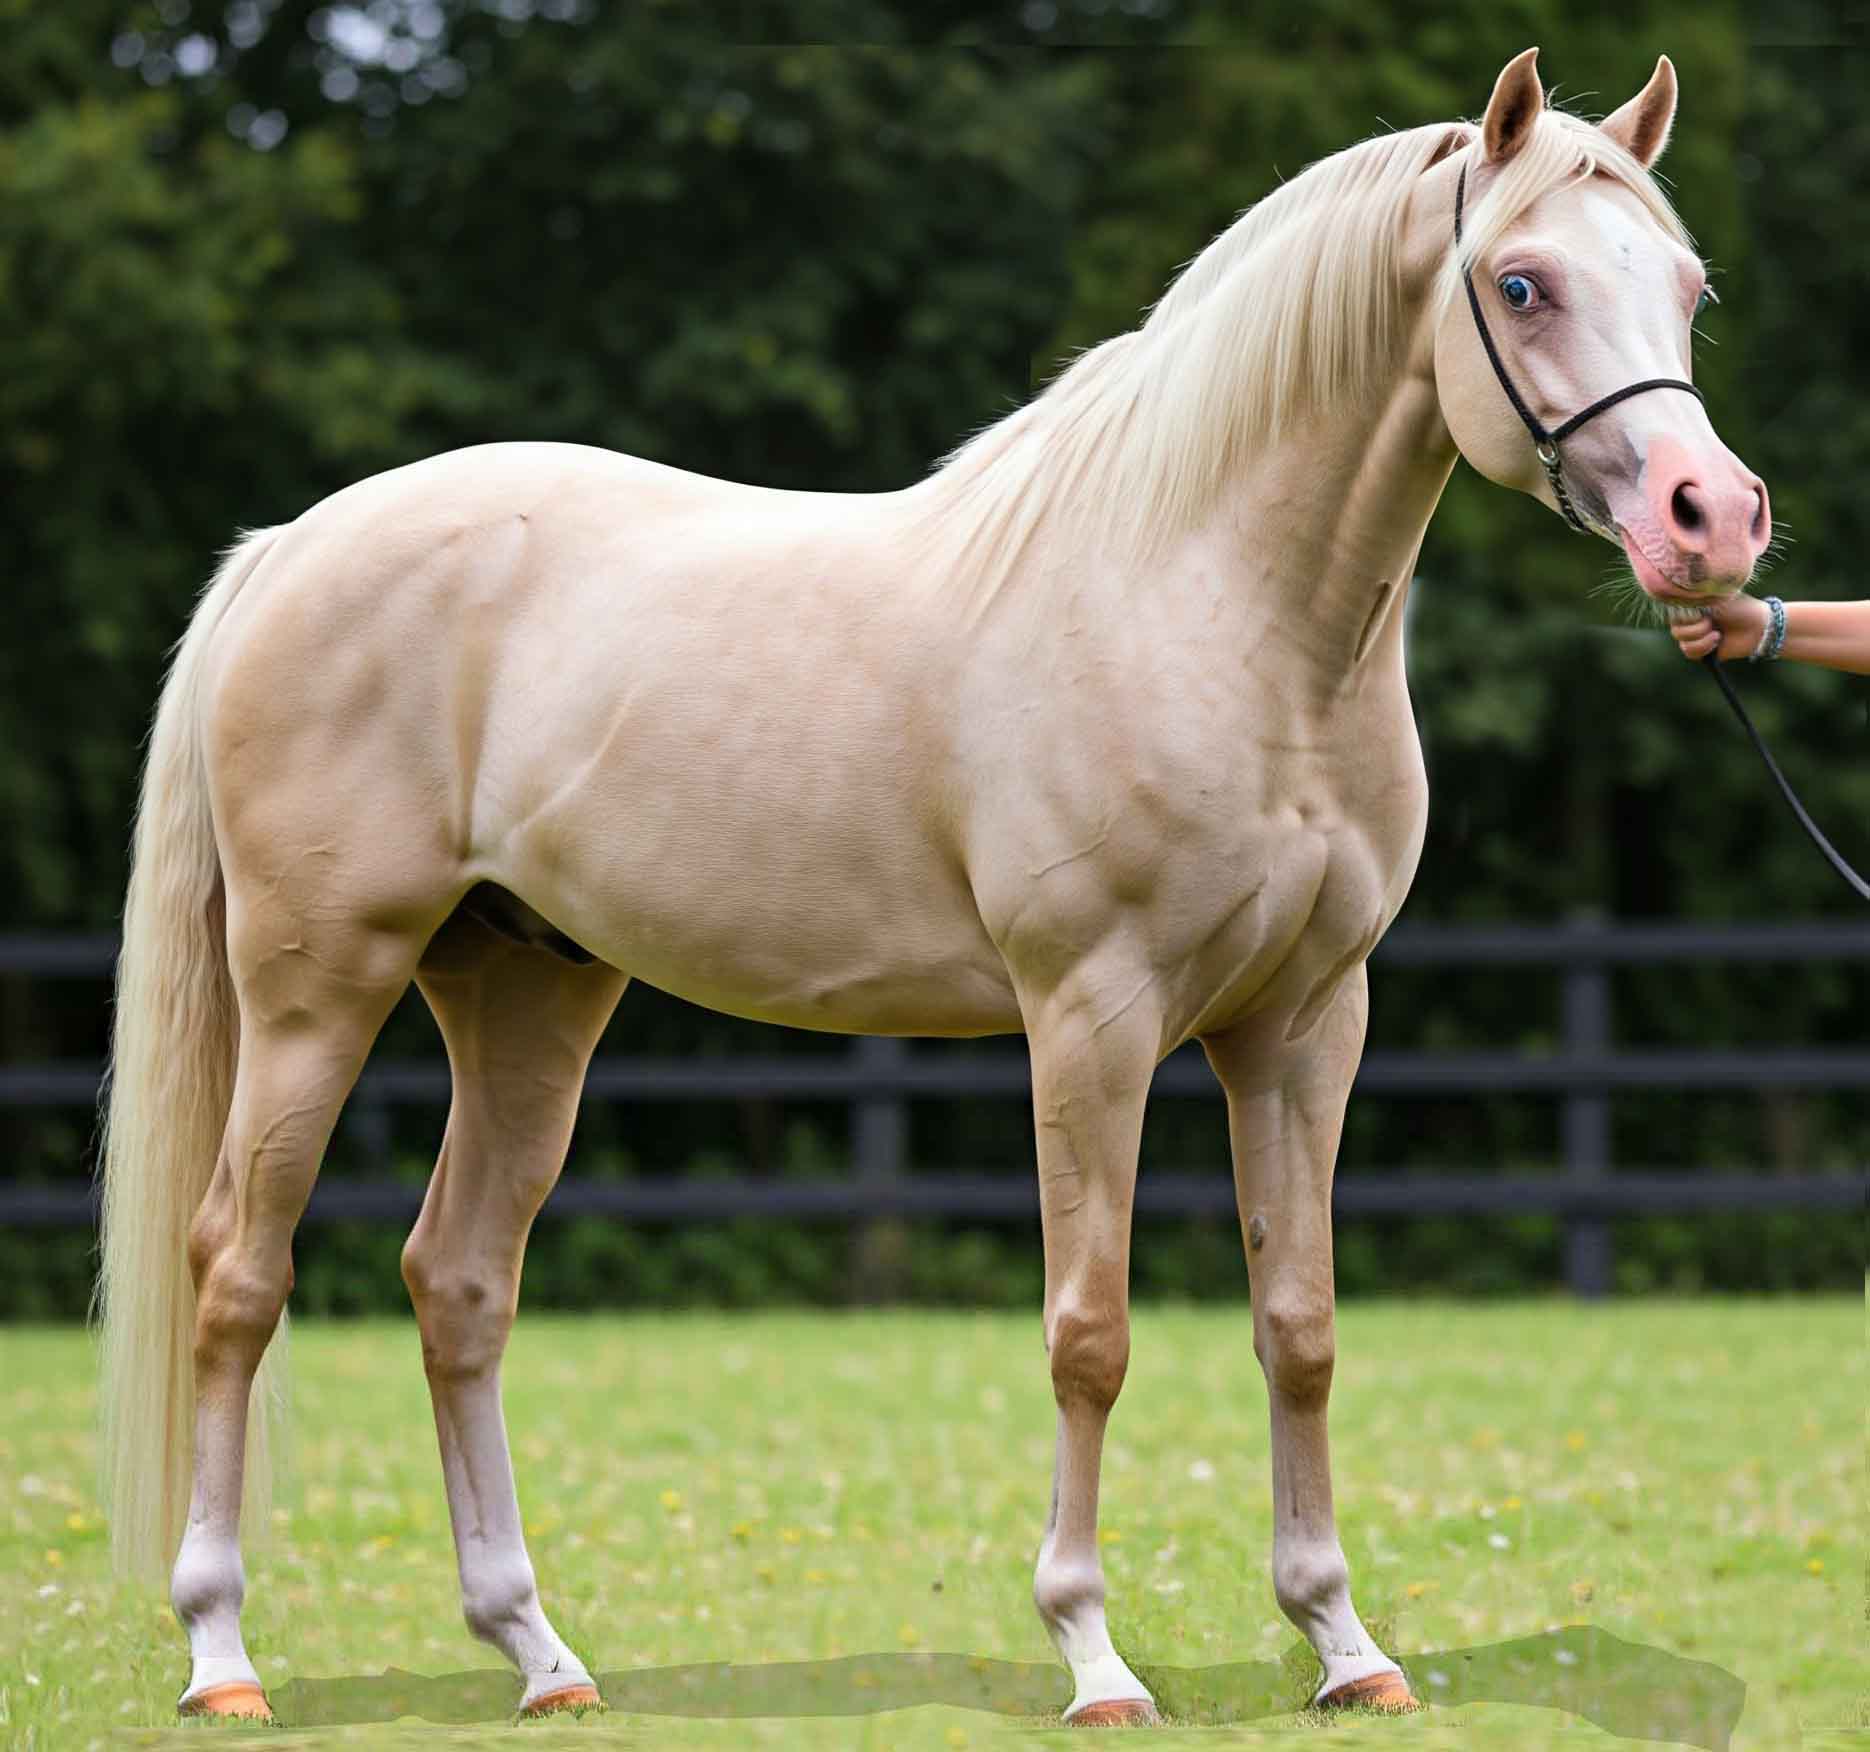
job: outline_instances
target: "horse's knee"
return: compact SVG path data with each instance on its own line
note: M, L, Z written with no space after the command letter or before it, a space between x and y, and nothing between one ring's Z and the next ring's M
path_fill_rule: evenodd
M1322 1289L1284 1288L1271 1291L1255 1311L1254 1346L1270 1388L1287 1399L1306 1402L1327 1397L1335 1365L1334 1300L1329 1286Z
M402 1251L402 1272L416 1312L425 1369L432 1381L478 1375L497 1365L504 1352L513 1317L516 1286L512 1274L472 1260L449 1260L426 1245L419 1228Z
M1046 1332L1052 1379L1058 1403L1086 1403L1106 1411L1115 1403L1126 1377L1130 1345L1128 1311L1120 1294L1094 1298L1077 1291L1060 1295L1049 1313Z

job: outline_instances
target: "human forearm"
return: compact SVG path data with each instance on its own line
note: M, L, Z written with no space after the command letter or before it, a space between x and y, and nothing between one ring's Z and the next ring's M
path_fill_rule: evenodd
M1780 659L1810 663L1861 675L1870 674L1870 600L1837 602L1805 600L1786 603L1786 633Z

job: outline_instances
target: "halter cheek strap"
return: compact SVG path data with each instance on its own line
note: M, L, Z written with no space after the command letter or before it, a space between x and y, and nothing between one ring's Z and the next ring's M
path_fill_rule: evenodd
M1705 401L1702 392L1687 380L1655 378L1633 383L1605 395L1555 428L1547 429L1524 400L1506 369L1486 321L1470 269L1463 268L1463 278L1470 310L1489 362L1509 402L1529 432L1561 513L1572 527L1582 533L1592 533L1592 527L1578 512L1566 488L1558 445L1593 418L1630 397L1656 389L1683 390ZM1463 164L1457 183L1454 220L1454 238L1457 251L1461 246L1466 174Z

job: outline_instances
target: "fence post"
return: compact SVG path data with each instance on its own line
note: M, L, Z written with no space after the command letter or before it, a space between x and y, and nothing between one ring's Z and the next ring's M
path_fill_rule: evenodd
M852 1102L851 1143L856 1179L856 1200L865 1217L853 1251L853 1295L860 1301L889 1301L901 1292L908 1237L900 1219L876 1212L877 1195L904 1175L907 1156L907 1105L900 1093L865 1090ZM907 1057L906 1043L899 1038L863 1036L856 1042L851 1056L859 1071L882 1078L896 1075Z
M907 1107L900 1093L866 1091L853 1102L852 1154L862 1191L866 1193L899 1178L905 1170L907 1149ZM852 1056L860 1071L883 1078L898 1074L908 1054L904 1040L891 1037L861 1037L856 1044Z
M1569 928L1580 940L1563 974L1563 1031L1566 1054L1580 1058L1601 1056L1611 1045L1609 970L1593 941L1603 927L1595 913L1571 918ZM1574 1185L1585 1186L1602 1181L1611 1171L1610 1099L1604 1090L1567 1090L1562 1111L1562 1149L1566 1176ZM1570 1290L1581 1299L1599 1299L1611 1292L1613 1276L1612 1238L1608 1221L1603 1215L1572 1213L1566 1223L1566 1276Z

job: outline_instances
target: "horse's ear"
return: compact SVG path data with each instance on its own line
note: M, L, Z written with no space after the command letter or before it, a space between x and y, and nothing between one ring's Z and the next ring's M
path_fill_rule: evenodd
M1677 105L1678 83L1670 58L1663 54L1644 89L1600 124L1603 133L1632 154L1646 168L1652 166L1667 146Z
M1536 72L1537 46L1524 51L1506 65L1498 77L1482 123L1486 160L1497 163L1511 158L1525 142L1545 105L1544 92Z

